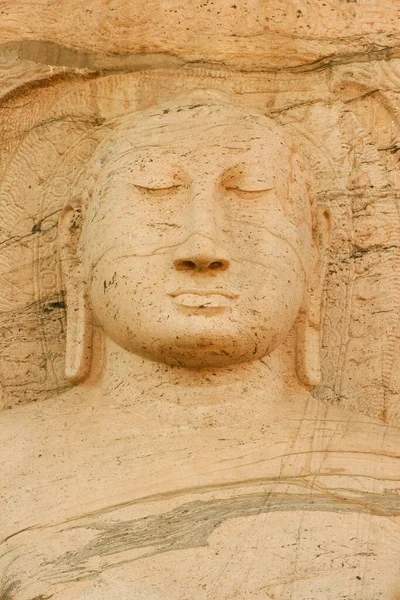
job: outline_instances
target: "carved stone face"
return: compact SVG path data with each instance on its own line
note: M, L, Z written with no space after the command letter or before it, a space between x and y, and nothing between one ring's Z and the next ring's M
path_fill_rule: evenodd
M311 217L307 192L294 156L276 125L267 118L224 104L193 105L176 103L157 107L130 118L117 128L96 154L99 172L87 211L79 250L83 263L93 310L106 335L130 352L158 361L190 367L222 366L260 358L275 349L287 335L294 322L303 298L311 248Z

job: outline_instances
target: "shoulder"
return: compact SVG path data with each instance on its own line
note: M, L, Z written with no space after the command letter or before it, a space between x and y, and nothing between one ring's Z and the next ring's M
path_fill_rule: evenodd
M79 397L79 392L74 391L52 399L13 408L0 413L0 511L4 518L0 526L0 534L7 535L41 520L62 504L63 491L67 482L73 480L74 474L79 473L79 463L85 453L81 451L78 440L82 439L82 422L86 417L87 409ZM80 405L84 414L81 416Z
M397 490L400 484L400 429L368 416L351 412L335 407L322 407L323 418L318 419L320 429L330 432L325 439L325 452L323 459L324 468L330 473L331 477L336 473L345 476L350 475L361 489L365 487L380 494L390 488ZM398 495L396 501L398 505Z
M44 454L50 447L55 445L62 435L67 421L71 419L71 410L73 413L73 404L77 402L77 396L75 390L71 393L67 393L59 397L16 407L0 412L0 490L3 483L9 490L12 483L20 474L26 474L29 470L29 465L37 462L36 459L44 458Z
M365 452L377 455L396 458L400 458L400 428L393 426L382 421L365 415L351 412L333 407L329 407L326 413L326 420L337 424L336 435L332 438L333 448L338 443L350 451L357 452Z
M380 420L358 413L349 411L336 406L325 404L308 393L306 394L295 394L290 396L290 403L280 411L278 406L276 412L281 414L283 420L295 423L293 427L299 432L317 439L323 440L333 448L338 446L356 450L371 448L381 451L385 449L387 452L391 452L400 457L400 428L386 423Z
M293 408L292 412L286 411L284 419L292 419L295 423L291 428L293 439L289 450L298 457L304 455L305 466L302 471L317 474L325 473L332 477L336 474L375 478L381 481L400 480L400 429L364 415L350 412L333 406L328 406L310 395L298 398L292 404Z

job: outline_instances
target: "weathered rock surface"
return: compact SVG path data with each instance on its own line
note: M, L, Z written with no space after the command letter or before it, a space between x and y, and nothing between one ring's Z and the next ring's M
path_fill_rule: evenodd
M51 0L0 2L0 600L400 600L400 216L399 205L400 7L391 0L196 1Z
M380 56L385 59L398 56L400 8L390 0L326 0L277 0L266 2L262 0L247 0L240 2L221 0L198 0L188 3L182 0L173 3L163 0L148 3L144 0L129 2L125 0L91 0L82 7L80 0L40 1L33 6L26 0L11 2L5 1L0 2L1 30L0 42L8 48L15 48L25 57L50 64L67 65L78 67L106 67L119 64L126 66L135 55L158 54L174 57L184 62L213 64L248 70L269 70L320 65L338 62L354 62L359 56L366 59Z

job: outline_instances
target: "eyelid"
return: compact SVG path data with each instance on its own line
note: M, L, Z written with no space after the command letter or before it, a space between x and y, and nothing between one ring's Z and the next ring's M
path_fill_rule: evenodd
M182 188L184 184L175 184L168 186L162 186L158 187L152 186L145 186L137 184L133 184L138 190L145 191L165 191Z
M265 193L265 192L273 190L275 188L273 187L274 186L265 188L247 189L242 188L239 186L227 186L224 188L228 191L239 192L256 194Z

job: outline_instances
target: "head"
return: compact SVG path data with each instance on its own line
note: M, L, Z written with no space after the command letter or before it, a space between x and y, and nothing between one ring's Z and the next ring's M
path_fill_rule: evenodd
M128 116L114 124L98 148L89 167L87 191L82 199L66 208L59 227L67 289L68 318L72 328L69 342L75 346L75 363L90 354L88 343L91 314L106 335L127 351L157 361L189 368L218 367L259 359L275 350L284 340L301 313L301 327L305 341L308 327L317 330L319 323L320 287L313 279L319 276L321 228L329 228L318 216L312 201L310 186L299 156L281 128L263 115L239 108L224 99L203 93L154 107Z

